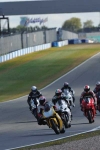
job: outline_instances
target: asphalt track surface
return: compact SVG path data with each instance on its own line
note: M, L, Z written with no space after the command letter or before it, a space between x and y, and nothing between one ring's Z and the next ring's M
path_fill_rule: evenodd
M49 100L53 97L54 93L57 88L61 88L63 84L65 81L69 82L75 91L76 102L76 106L72 110L73 117L72 124L71 128L66 129L66 132L63 134L56 135L53 130L48 128L45 124L45 126L39 126L36 121L34 117L30 112L28 108L27 101L27 96L25 96L16 100L2 103L0 103L0 150L2 150L28 145L55 139L71 135L78 133L87 131L97 127L100 126L100 115L98 111L95 120L94 124L89 124L87 119L84 116L80 109L79 104L79 99L80 95L83 90L84 85L88 84L91 88L91 90L93 90L96 82L100 80L100 54L98 54L74 69L48 86L41 90L41 91L45 97Z

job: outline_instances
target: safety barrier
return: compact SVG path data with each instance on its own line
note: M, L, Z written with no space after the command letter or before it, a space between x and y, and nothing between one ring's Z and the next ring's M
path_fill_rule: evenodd
M46 43L48 44L37 45L39 46L30 47L18 50L4 55L0 56L0 63L4 62L11 59L24 55L30 53L37 51L44 50L52 47L51 44L52 43ZM68 44L68 40L64 41L58 42L58 47L60 47Z
M52 42L52 47L61 47L65 45L68 45L68 40L64 40L66 41L62 41L56 42L58 41Z

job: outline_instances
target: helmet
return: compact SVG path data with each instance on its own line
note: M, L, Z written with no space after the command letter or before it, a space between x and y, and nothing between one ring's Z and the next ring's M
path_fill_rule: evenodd
M44 111L46 112L50 110L50 106L47 102L44 107Z
M100 86L100 82L99 80L96 84L96 86Z
M69 83L67 82L64 83L64 88L68 88L69 87Z
M90 86L89 85L85 85L84 87L84 91L87 92L91 91L90 90Z
M43 96L42 95L39 99L39 101L40 105L44 105L46 101L46 98Z
M32 86L31 89L31 91L35 94L37 91L37 87L36 86Z
M99 80L96 84L96 86L99 90L100 88L100 82Z
M55 93L56 96L60 96L62 94L62 90L61 89L57 89L55 92Z

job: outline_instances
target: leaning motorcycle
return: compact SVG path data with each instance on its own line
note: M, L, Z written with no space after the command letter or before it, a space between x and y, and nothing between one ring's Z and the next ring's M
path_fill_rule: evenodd
M32 98L30 102L31 106L31 111L32 113L35 117L37 120L37 108L39 104L39 99L37 98L33 98L33 100Z
M97 99L97 109L100 113L100 91L98 91L96 95Z
M73 107L74 107L73 99L71 91L70 93L68 89L64 89L64 94L66 95L66 99L67 99L70 105L71 110L72 108ZM75 92L74 91L74 93L75 93Z
M43 115L43 119L46 120L47 124L49 127L50 128L52 128L54 130L56 134L63 133L65 132L65 127L61 118L58 114L57 112L56 114L56 112L51 104L47 103L46 103L44 107L44 109L42 113Z
M89 121L89 123L93 123L94 122L94 118L96 114L96 112L94 104L94 99L91 97L86 96L82 101L82 103L81 103L84 114L86 116Z
M66 103L63 99L59 99L56 103L55 105L56 111L60 116L65 126L65 128L67 128L71 127L71 112L69 108L68 107L67 101Z

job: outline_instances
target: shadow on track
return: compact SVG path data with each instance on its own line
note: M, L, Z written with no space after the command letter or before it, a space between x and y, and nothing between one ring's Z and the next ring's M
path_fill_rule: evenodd
M88 122L86 123L80 123L70 124L73 125L78 125L89 124Z
M17 122L13 122L17 124L24 123L29 123L38 122L35 120L36 121L31 120L33 121L27 121Z
M36 133L38 134L32 134L21 136L19 137L27 137L25 138L29 137L40 136L38 137L43 136L48 136L57 135L54 133L42 133L44 134L40 133L42 134L38 133L40 134Z

